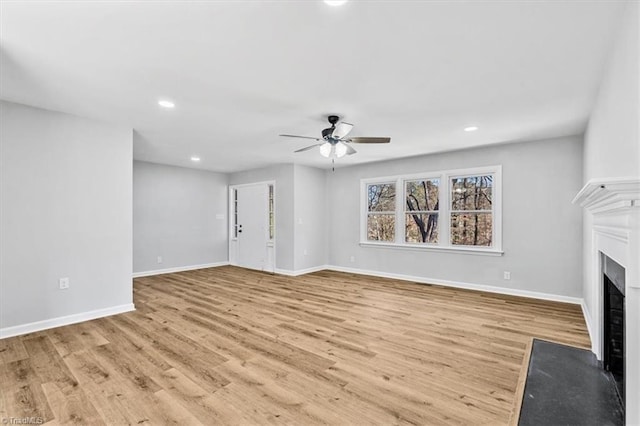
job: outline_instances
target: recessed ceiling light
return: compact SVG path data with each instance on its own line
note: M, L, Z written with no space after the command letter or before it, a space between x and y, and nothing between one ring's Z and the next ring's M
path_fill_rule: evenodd
M174 108L175 106L176 105L172 102L168 100L159 100L158 103L161 107L168 108Z
M476 126L471 126L464 128L464 131L468 132L472 132L477 130L480 129Z
M340 6L344 4L348 0L324 0L325 3L331 6Z
M199 162L201 160L200 157L194 156L193 156L189 159L191 159L191 161L195 162Z

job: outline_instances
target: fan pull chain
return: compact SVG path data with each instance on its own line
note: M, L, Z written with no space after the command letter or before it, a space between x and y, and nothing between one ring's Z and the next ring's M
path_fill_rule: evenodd
M332 171L335 172L335 160L336 159L332 158Z

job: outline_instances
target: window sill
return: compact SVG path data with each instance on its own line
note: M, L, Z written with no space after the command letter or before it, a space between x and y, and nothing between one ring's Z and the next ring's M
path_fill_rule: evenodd
M476 255L489 256L502 256L505 252L492 248L458 247L448 247L412 245L405 244L387 243L361 242L358 244L362 247L377 248L406 250L421 251L428 251Z

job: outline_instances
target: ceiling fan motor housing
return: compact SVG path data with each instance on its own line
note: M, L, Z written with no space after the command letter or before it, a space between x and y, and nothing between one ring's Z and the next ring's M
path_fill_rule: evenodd
M327 118L329 122L332 126L333 127L335 127L335 125L340 119L340 117L336 115L329 115Z
M336 115L329 115L327 118L328 120L331 125L331 127L322 130L322 135L323 139L324 139L330 143L334 144L338 142L333 137L332 139L332 134L335 128L335 124L340 120L340 117Z

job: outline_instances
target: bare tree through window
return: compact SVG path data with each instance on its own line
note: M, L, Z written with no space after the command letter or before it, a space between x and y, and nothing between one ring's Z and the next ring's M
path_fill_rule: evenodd
M381 184L371 184L367 186L367 190L368 204L367 208L368 212L367 217L367 240L393 242L395 239L395 216L396 188L394 183L383 183Z
M451 179L451 211L450 238L453 245L492 246L493 230L493 175L483 175L481 176L457 177Z
M425 180L406 181L405 184L406 191L405 204L405 241L411 243L438 243L438 221L439 199L439 179L423 179Z

